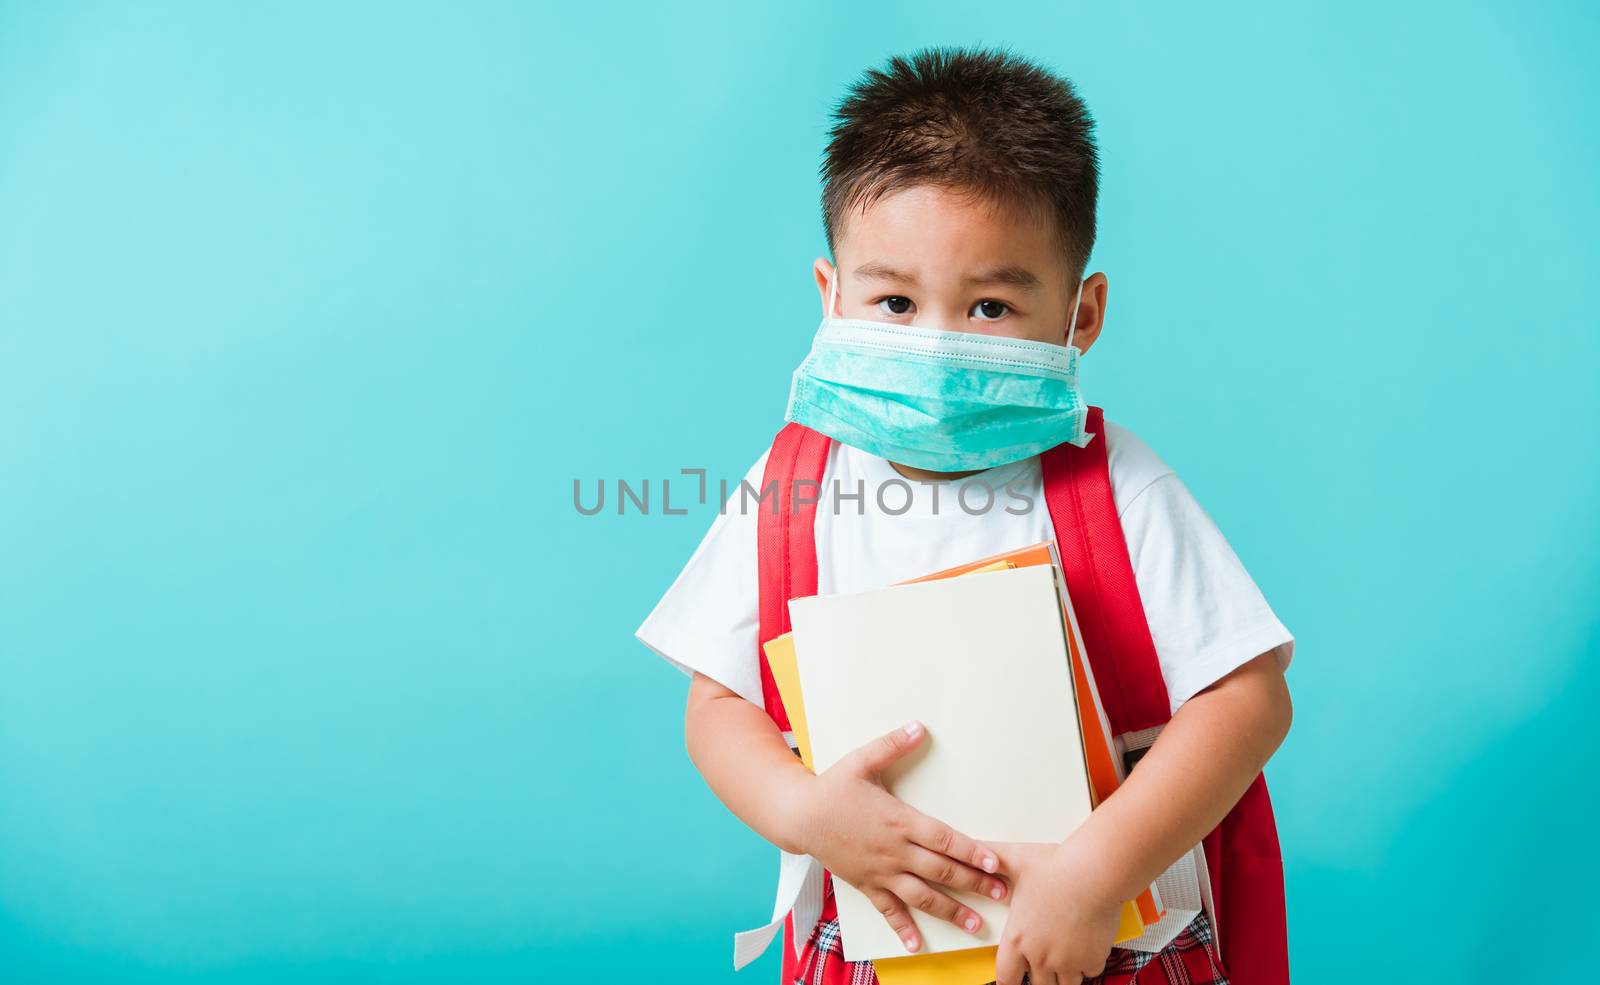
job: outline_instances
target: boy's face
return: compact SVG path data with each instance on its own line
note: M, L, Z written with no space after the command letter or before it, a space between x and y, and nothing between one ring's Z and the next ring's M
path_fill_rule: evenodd
M897 191L848 216L835 245L840 269L838 316L1024 339L1065 345L1077 285L1055 241L1053 226L1043 217L1035 218L929 184ZM1102 329L1107 289L1106 276L1098 272L1085 279L1072 344L1086 352ZM815 274L824 306L834 269L824 258L816 259Z

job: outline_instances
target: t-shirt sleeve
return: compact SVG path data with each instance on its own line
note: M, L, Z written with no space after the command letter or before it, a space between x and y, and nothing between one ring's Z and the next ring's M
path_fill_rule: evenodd
M759 706L763 699L757 650L759 606L756 540L757 505L753 494L747 498L735 489L674 581L635 633L637 639L688 676L697 670ZM744 477L751 490L759 490L767 455L765 451Z
M1281 668L1288 669L1295 640L1269 606L1262 593L1218 528L1174 472L1167 471L1138 492L1122 511L1122 522L1139 591L1160 663L1173 712L1189 698L1263 652L1275 651Z

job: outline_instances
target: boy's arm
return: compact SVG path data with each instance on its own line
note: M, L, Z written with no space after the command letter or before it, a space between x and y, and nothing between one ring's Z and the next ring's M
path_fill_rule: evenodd
M996 985L1019 985L1025 972L1048 981L1052 973L1070 981L1100 974L1107 960L1123 902L1143 891L1177 858L1205 837L1232 809L1286 735L1292 716L1289 694L1274 650L1250 660L1182 704L1125 782L1061 843L1000 843L1001 873L1015 879L1011 908L997 955Z
M1121 786L1068 838L1099 859L1118 901L1132 898L1153 882L1176 859L1216 827L1238 801L1286 736L1293 715L1289 692L1274 651L1257 656L1182 704Z
M810 855L869 898L911 952L920 948L920 935L909 911L918 909L976 934L984 928L982 916L944 891L944 887L1004 898L1010 889L995 873L1000 859L987 846L908 806L882 787L881 773L924 742L926 728L896 729L855 749L819 775L813 774L789 748L766 711L698 671L692 680L686 712L685 738L689 756L720 800L751 828L792 855Z
M766 711L703 674L694 673L686 706L685 741L688 755L716 795L733 814L773 844L792 854L805 854L800 827L805 782L813 776L789 747Z

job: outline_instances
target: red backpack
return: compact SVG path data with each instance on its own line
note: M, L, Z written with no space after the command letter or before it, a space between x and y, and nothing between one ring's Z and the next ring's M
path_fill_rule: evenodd
M1083 449L1064 443L1041 454L1044 493L1073 606L1111 728L1117 736L1162 725L1170 718L1169 701L1111 492L1101 408L1090 406L1086 425L1095 438ZM1212 889L1218 940L1227 939L1221 962L1232 985L1282 985L1289 982L1285 906L1280 849L1264 776L1259 774L1235 806L1203 840ZM777 481L777 509L758 512L759 640L761 644L790 630L787 601L817 593L817 562L813 530L816 504L832 438L793 422L775 436L760 488ZM817 954L795 954L793 912L784 919L783 983L792 985L802 964L811 969L810 980L825 985L870 985L877 982L868 962L845 962L837 946L824 956L820 975L816 973ZM759 656L765 710L782 731L791 728L763 650ZM830 874L824 868L825 899L819 925L836 916ZM1140 973L1142 981L1166 980L1163 961L1151 961ZM807 484L807 491L795 500L796 483Z

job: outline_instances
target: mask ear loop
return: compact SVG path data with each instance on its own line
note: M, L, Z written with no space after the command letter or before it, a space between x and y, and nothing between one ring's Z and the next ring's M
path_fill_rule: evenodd
M838 281L840 274L837 266L835 266L830 280L827 308L824 314L824 320L834 317L834 308L837 292Z
M1072 340L1076 324L1083 286L1083 282L1081 279L1076 293L1071 323L1069 325L1069 332L1066 344L1068 347L1072 347Z

